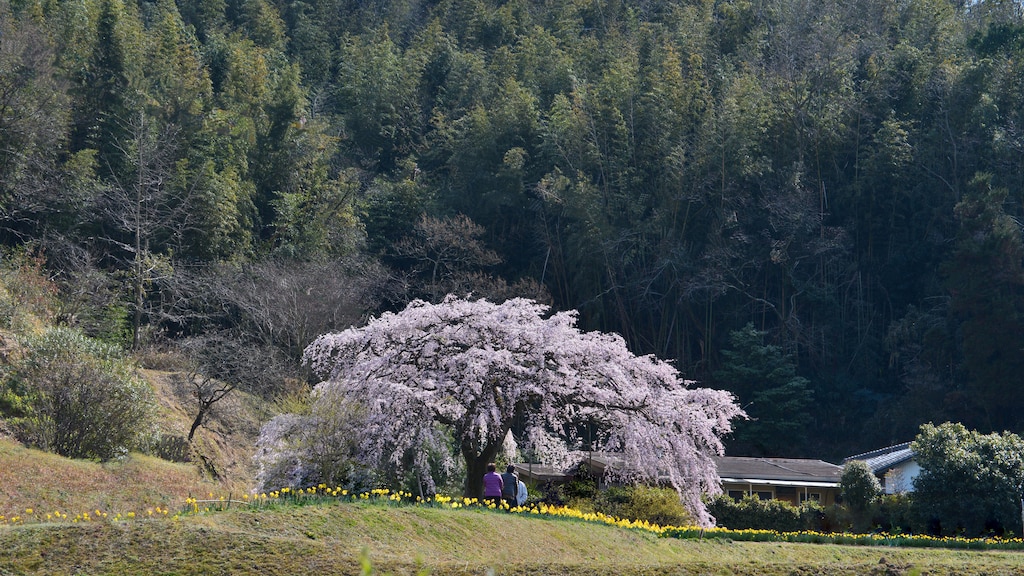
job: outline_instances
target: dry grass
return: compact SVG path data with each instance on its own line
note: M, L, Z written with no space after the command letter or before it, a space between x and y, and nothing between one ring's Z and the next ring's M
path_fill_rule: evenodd
M9 517L24 513L25 508L74 514L99 509L126 513L156 506L179 506L181 501L190 494L205 494L211 491L220 493L233 486L205 478L194 464L169 462L143 455L133 455L122 461L106 463L66 459L52 454L26 448L11 440L0 440L0 514Z
M256 398L237 389L215 405L196 433L189 458L206 473L237 489L249 488L255 473L252 458L260 426L271 416L264 404ZM187 384L179 377L180 373L149 370L143 370L142 374L154 389L158 404L158 426L162 434L182 439L186 437L197 408Z
M184 462L171 462L150 456L134 454L123 460L104 463L70 459L24 447L13 439L0 436L0 514L9 517L24 512L25 507L71 514L98 509L119 512L138 511L155 506L178 506L189 495L241 493L251 490L254 475L252 457L260 416L255 400L239 392L224 399L197 434ZM172 373L147 370L142 374L153 387L159 404L158 427L162 435L184 438L192 421L188 392L175 382Z

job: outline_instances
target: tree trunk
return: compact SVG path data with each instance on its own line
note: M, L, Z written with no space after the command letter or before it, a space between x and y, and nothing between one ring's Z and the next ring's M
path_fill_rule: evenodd
M187 438L187 442L191 443L193 439L195 433L199 426L201 425L205 415L209 406L201 406L199 411L192 424Z
M483 494L483 477L486 473L486 467L489 461L482 458L471 459L466 458L466 475L464 487L464 496L471 498L481 498Z
M132 321L132 337L131 350L138 350L142 316L142 311L144 295L143 277L141 256L137 250L136 254L133 273L135 277L133 279L134 305L134 309Z
M493 443L485 447L480 455L467 454L464 450L463 453L466 463L466 475L464 487L464 496L471 498L483 498L483 477L487 472L487 465L493 462L501 443Z

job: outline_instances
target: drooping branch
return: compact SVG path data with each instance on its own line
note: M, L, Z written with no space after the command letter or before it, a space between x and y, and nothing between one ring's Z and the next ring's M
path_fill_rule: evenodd
M742 414L728 393L690 388L671 365L649 356L635 357L618 335L580 332L572 311L546 316L547 307L521 298L500 304L447 298L440 305L415 301L400 313L387 313L360 328L321 336L305 350L305 362L327 379L314 390L318 398L345 398L366 407L367 418L361 429L367 459L400 463L403 454L423 452L422 439L450 438L450 449L464 460L467 472L464 485L468 496L478 496L483 467L496 456L517 417L527 413L534 445L552 447L561 442L560 458L572 447L572 427L585 419L601 419L608 445L623 452L623 477L651 480L669 479L701 522L709 521L699 496L719 490L712 457L722 453L721 436L729 432L731 419ZM547 448L538 452L542 459L557 456ZM430 474L431 470L419 469L415 474Z

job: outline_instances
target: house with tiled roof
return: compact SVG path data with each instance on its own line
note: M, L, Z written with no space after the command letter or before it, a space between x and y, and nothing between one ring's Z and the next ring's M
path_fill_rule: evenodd
M748 496L764 499L780 499L796 504L809 500L829 505L835 502L839 492L838 484L842 467L819 460L782 458L726 457L714 457L724 493L736 499ZM572 475L552 468L535 464L520 463L515 465L520 478L536 485L548 483L559 484L572 480ZM580 464L588 470L588 475L598 479L600 485L607 469L621 463L621 458L616 454L592 452Z
M866 463L878 479L885 493L890 494L909 492L913 491L913 481L920 472L920 467L915 460L915 455L910 446L910 441L899 444L844 458L844 464L851 461L862 461Z
M755 496L761 499L777 499L799 504L805 501L817 501L824 505L835 504L839 491L839 481L842 468L834 464L814 459L746 457L720 457L715 459L724 493L735 499L739 499L745 496Z

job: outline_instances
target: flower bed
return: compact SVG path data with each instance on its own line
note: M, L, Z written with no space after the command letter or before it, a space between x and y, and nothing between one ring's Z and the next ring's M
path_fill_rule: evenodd
M209 493L206 498L188 497L178 512L172 515L167 506L148 507L139 512L114 513L97 510L83 512L72 516L60 511L40 512L28 507L25 514L9 517L0 516L0 525L23 525L29 523L82 522L127 522L166 517L177 522L190 515L214 513L236 507L261 509L288 506L319 505L342 502L353 503L363 502L387 506L420 506L456 510L462 509L501 510L511 513L550 518L599 523L620 528L645 531L662 537L682 539L710 539L715 538L740 541L903 547L934 547L981 550L1024 550L1024 538L970 538L878 533L864 534L813 532L815 531L783 532L767 530L662 526L644 521L619 518L596 512L584 512L573 508L536 503L526 506L510 508L505 503L497 504L472 498L438 495L424 498L410 493L383 488L355 493L338 487L332 488L322 485L295 490L288 488L235 498L231 495L216 497Z

